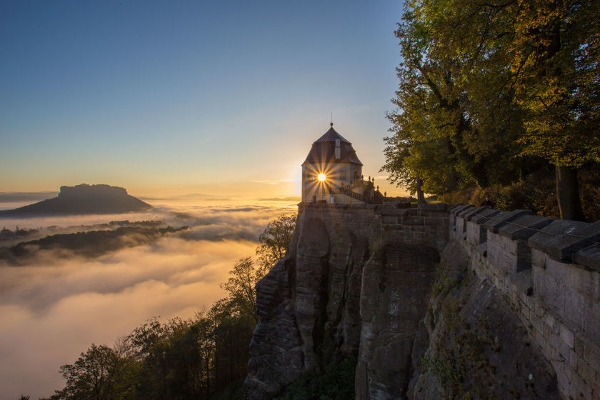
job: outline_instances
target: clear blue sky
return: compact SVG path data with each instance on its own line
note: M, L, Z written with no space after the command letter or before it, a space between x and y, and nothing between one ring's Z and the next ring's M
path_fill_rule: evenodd
M384 161L382 151L389 124L385 117L398 82L394 71L401 58L393 31L402 14L402 2L389 0L345 1L1 1L0 7L0 191L57 190L58 186L82 183L105 183L126 186L132 194L156 191L221 192L252 191L288 195L299 192L300 165L314 141L328 129L331 112L336 130L352 142L365 166L365 175L375 176Z

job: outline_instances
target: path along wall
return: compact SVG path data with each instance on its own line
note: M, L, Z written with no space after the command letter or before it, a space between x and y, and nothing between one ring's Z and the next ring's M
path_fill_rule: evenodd
M600 398L600 222L590 224L581 222L557 220L533 215L529 210L518 210L505 212L483 207L457 205L450 208L449 238L459 241L470 254L471 267L480 278L489 280L501 291L515 310L536 344L551 363L557 374L559 389L565 398L595 400Z

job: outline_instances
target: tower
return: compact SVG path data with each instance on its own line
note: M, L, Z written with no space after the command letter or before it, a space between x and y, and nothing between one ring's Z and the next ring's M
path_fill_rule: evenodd
M351 203L362 202L363 187L362 176L362 163L358 158L352 144L333 129L333 123L331 123L330 129L322 136L313 143L310 151L302 165L302 202L325 201L329 203Z

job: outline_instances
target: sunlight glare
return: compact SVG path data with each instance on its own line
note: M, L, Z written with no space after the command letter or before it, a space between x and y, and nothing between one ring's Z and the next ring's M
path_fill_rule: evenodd
M318 176L318 180L321 182L324 182L326 179L326 175L324 173L320 173Z

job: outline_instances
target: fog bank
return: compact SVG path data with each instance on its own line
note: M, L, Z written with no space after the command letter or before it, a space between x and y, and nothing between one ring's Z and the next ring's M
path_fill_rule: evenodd
M273 205L255 204L250 205L230 204L195 205L182 203L162 203L149 213L113 216L56 217L32 220L12 221L20 227L38 228L53 225L65 227L127 219L133 221L159 219L172 226L189 226L188 230L165 236L153 242L108 253L96 258L78 257L61 250L43 252L28 265L15 267L0 264L0 388L0 400L15 400L22 394L31 395L32 400L48 396L65 385L57 370L62 364L71 363L93 343L112 345L117 338L127 334L150 318L157 317L163 320L175 317L190 318L198 311L210 307L214 301L225 295L218 285L227 279L229 271L240 258L254 255L257 237L269 221L282 213L295 210L292 204Z

